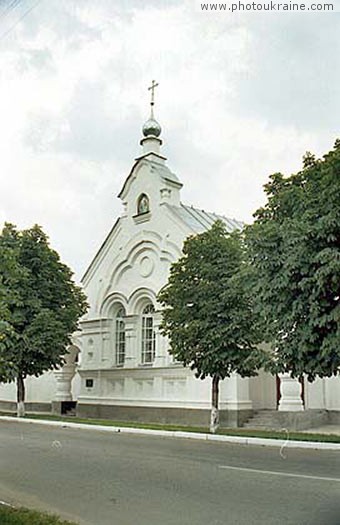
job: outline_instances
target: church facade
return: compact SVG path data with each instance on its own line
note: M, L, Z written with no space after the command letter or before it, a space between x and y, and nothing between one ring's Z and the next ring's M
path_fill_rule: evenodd
M49 372L40 378L27 378L27 407L32 410L63 411L76 404L76 412L78 416L125 420L207 425L209 420L211 389L211 379L197 380L192 371L175 362L168 352L168 340L160 334L161 311L157 299L158 292L166 284L171 264L180 257L184 240L189 236L205 231L218 219L223 220L229 231L242 228L242 222L187 206L181 202L181 182L169 168L161 150L161 128L154 118L152 102L150 119L144 124L141 154L136 160L119 194L124 209L81 280L91 308L81 322L81 331L76 334L65 365L61 370ZM235 375L221 383L220 394L221 423L230 426L241 426L253 415L254 410L269 409L284 413L301 414L301 427L310 425L314 415L314 421L340 421L340 379L334 378L303 385L285 375L279 378L261 372L257 378L243 379ZM14 408L15 385L0 385L0 408Z

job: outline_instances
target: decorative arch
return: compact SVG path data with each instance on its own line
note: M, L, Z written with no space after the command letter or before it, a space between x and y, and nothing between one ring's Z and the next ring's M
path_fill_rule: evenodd
M136 242L127 254L126 258L117 266L115 271L112 275L110 285L116 287L121 280L125 272L132 268L136 265L138 261L143 255L143 253L148 253L150 257L156 261L158 259L159 247L154 241L150 240L141 239Z
M131 267L135 259L132 262L137 246L139 250L144 245L158 253L160 249L162 238L160 235L155 232L148 230L142 230L133 235L126 243L124 247L124 256L121 251L115 251L115 256L110 261L109 270L104 279L108 285L105 290L105 294L108 294L109 292L116 283L120 274Z
M148 288L144 287L140 287L135 290L132 293L129 297L128 301L129 309L130 314L136 314L141 315L143 310L147 305L151 303L155 307L156 303L157 305L156 295L154 291Z
M119 308L122 307L126 310L128 301L124 294L119 292L115 292L105 297L102 303L100 310L100 315L105 318L114 318Z
M124 252L116 249L115 256L110 260L109 269L103 280L105 284L99 292L97 296L96 308L100 315L103 315L105 311L104 305L113 291L121 288L121 282L125 273L131 269L137 264L141 264L142 268L141 274L145 273L145 275L148 279L148 286L151 286L152 273L152 269L144 267L143 257L144 253L152 261L148 261L149 266L155 268L159 261L164 261L171 265L181 254L181 250L175 243L169 240L167 236L163 236L156 232L147 229L138 232L130 238L124 247ZM126 307L126 297L123 303Z

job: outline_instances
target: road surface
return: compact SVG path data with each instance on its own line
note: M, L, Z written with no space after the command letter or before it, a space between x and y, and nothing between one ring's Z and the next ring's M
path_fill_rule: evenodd
M281 457L279 448L237 445L189 440L72 429L0 421L0 500L58 513L83 525L268 525L340 525L340 453L336 451L317 451L305 449L285 449Z

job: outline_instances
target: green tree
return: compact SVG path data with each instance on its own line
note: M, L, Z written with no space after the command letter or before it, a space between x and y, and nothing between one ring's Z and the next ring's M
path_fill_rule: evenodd
M57 368L64 363L64 356L71 341L71 335L76 330L79 317L88 310L85 296L81 289L73 283L71 270L61 262L57 253L50 248L47 237L39 226L19 232L13 224L6 224L0 235L0 382L16 381L17 389L18 415L24 415L25 387L25 377L30 376L39 376L46 371Z
M319 377L338 375L340 368L340 167L340 141L336 141L335 148L319 160L309 153L304 157L303 170L285 179L280 173L273 174L265 188L268 199L266 205L255 213L255 223L246 229L246 239L250 261L254 272L253 291L257 299L256 310L262 320L264 338L271 344L274 356L272 371L290 373L292 377L306 376L310 382Z
M255 376L263 363L263 355L256 345L260 340L253 314L251 300L244 285L246 268L241 234L239 232L227 233L224 224L218 220L210 230L187 239L184 244L182 257L171 266L168 283L161 291L158 298L163 307L162 330L170 339L170 353L180 362L194 370L197 378L204 379L209 376L212 378L212 392L211 431L215 432L219 423L218 405L219 391L219 381L236 372L243 377Z
M10 361L8 352L11 342L16 336L15 332L10 322L10 307L18 302L18 290L15 290L13 286L9 287L9 283L19 282L19 276L25 270L16 264L16 251L0 243L0 331L0 348L3 348L0 352L0 381L6 378L11 380L15 380L15 370L12 362Z

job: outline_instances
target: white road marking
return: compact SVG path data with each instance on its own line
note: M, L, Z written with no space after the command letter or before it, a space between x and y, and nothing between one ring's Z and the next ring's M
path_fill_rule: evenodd
M284 428L283 427L282 431L286 432L286 440L282 445L280 449L280 456L284 459L286 459L286 457L283 453L284 448L285 448L289 441L290 437L289 438L289 433L288 429Z
M9 503L8 503L4 501L0 500L0 505L7 506L13 508L15 507Z
M321 477L317 476L306 475L300 474L290 473L274 471L270 471L257 469L246 468L230 466L220 465L219 468L221 469L225 469L256 473L274 475L289 477L293 477L300 478L324 481L340 482L340 478Z

